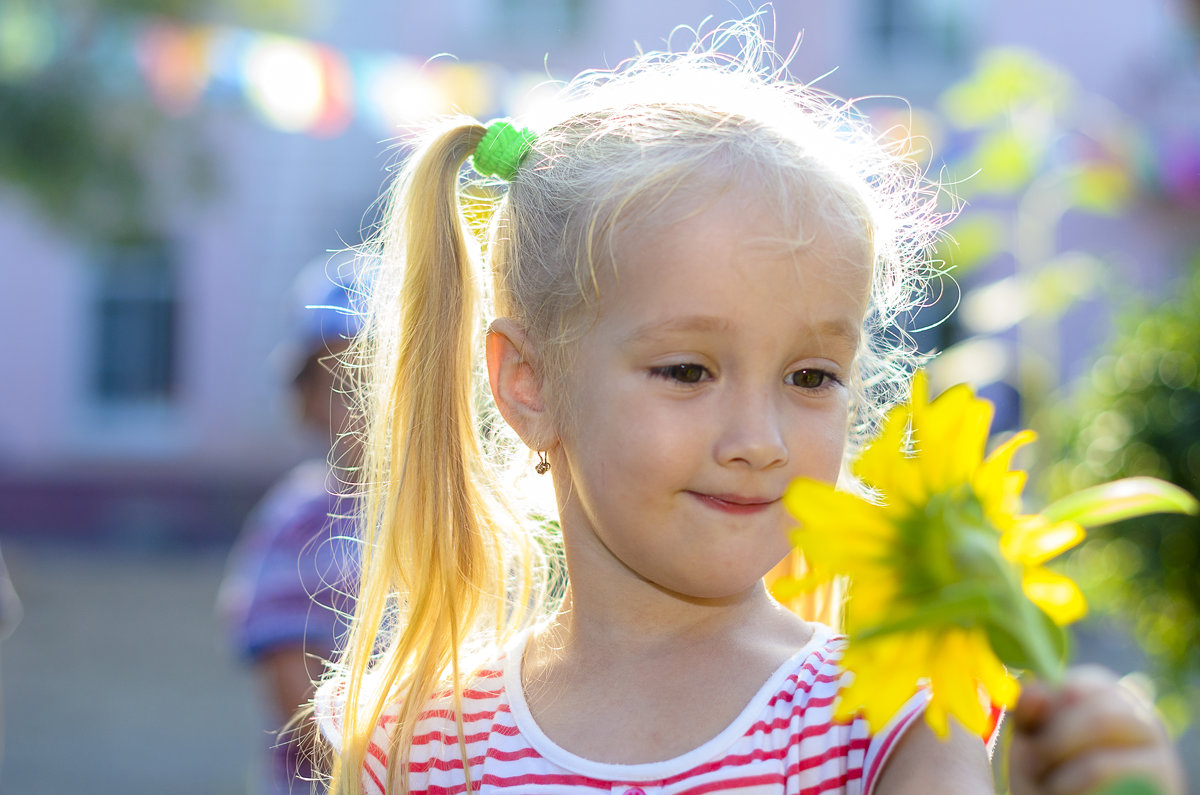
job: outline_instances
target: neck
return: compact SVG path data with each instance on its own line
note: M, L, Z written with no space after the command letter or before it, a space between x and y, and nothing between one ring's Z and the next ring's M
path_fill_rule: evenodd
M675 653L686 653L690 649L729 644L736 645L758 638L765 631L786 634L804 623L772 599L760 583L742 593L721 599L694 599L667 591L641 580L619 594L606 593L575 579L554 622L540 635L538 645L568 657L593 660L617 653L627 657L658 656L668 649Z

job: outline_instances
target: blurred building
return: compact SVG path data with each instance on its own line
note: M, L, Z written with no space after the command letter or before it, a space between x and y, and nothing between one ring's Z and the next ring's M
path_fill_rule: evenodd
M229 28L202 31L152 20L122 30L142 78L128 89L151 92L195 129L208 152L213 190L203 199L165 190L158 233L137 243L82 245L38 215L19 193L0 184L0 336L7 354L0 387L0 531L155 543L232 537L246 508L269 480L301 456L285 405L287 390L268 362L285 333L287 288L297 270L317 253L358 241L394 160L386 140L425 114L456 106L485 118L520 109L522 97L547 76L568 77L581 68L614 65L634 49L659 47L674 26L730 16L729 0L448 0L438 3L310 0L307 20L280 39L261 30ZM1171 53L1186 51L1181 2L1146 0L1131 14L1126 3L1073 0L1050 4L1024 0L776 0L775 34L783 50L804 33L792 70L841 95L896 94L929 106L945 86L967 71L976 53L990 45L1024 45L1063 66L1086 88L1136 112L1171 117L1170 83L1180 75ZM1195 231L1181 230L1177 211L1148 202L1134 213L1141 221L1121 227L1119 245L1137 250L1145 272L1167 272ZM1169 107L1148 110L1158 91Z

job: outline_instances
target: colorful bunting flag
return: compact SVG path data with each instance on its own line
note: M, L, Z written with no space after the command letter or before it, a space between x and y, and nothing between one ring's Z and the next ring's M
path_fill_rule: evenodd
M203 101L242 101L263 122L280 131L326 137L336 136L355 124L383 137L395 136L402 129L438 115L461 112L483 119L506 112L512 102L524 101L516 89L535 85L535 77L513 73L493 64L459 62L447 58L424 60L394 53L342 51L328 45L301 38L239 28L187 24L155 17L131 23L111 21L85 37L95 52L70 54L89 58L104 82L127 90L128 77L108 79L130 67L159 107L177 117L195 112ZM59 42L71 39L73 21L37 3L15 2L0 8L0 77L25 78L47 68L64 55Z

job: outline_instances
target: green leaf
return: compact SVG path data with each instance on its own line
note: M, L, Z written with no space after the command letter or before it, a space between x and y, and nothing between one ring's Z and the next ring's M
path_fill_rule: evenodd
M1151 477L1131 477L1085 489L1055 501L1040 513L1052 522L1073 521L1085 527L1093 527L1152 513L1179 513L1196 514L1200 509L1200 504L1190 493L1176 485Z
M943 589L936 598L900 618L886 621L856 633L852 640L864 641L895 633L950 626L972 626L986 620L997 601L994 597L994 590L980 584L961 584ZM852 584L850 607L853 610L853 588Z
M1008 667L1024 670L1032 670L1034 666L1023 644L1019 641L1019 636L1012 633L1009 628L998 623L989 622L984 627L990 644L997 657Z
M965 194L1008 195L1021 191L1034 176L1042 158L1044 148L1041 143L1029 139L1008 128L1001 128L987 132L983 135L970 161L978 173L971 179L963 182L959 189Z
M994 48L985 52L972 75L948 88L941 98L941 109L951 123L961 128L979 128L994 125L1010 118L1014 111L1036 104L1058 105L1071 90L1073 82L1063 70L1047 61L1033 51L1016 48Z
M1003 223L995 213L979 211L964 214L955 221L951 230L951 241L939 248L939 256L950 266L954 268L959 277L997 255L1002 248L1005 234Z
M1083 298L1095 292L1102 283L1105 267L1100 260L1083 252L1074 251L1065 253L1042 265L1032 277L1028 287L1028 293L1033 299L1034 310L1042 317L1057 318Z
M1026 598L985 583L955 583L942 590L936 598L900 618L887 621L854 633L850 642L867 642L885 635L931 629L935 630L950 627L982 627L996 655L1006 666L1030 671L1047 681L1058 682L1068 653L1068 635L1040 609Z
M1085 163L1069 175L1074 207L1096 214L1109 216L1114 215L1127 204L1133 191L1133 183L1129 173L1111 164L1101 163Z
M1049 682L1059 682L1068 653L1068 637L1064 629L1053 622L1048 615L1023 596L1016 604L996 604L984 628L996 656L1008 667L1026 670Z

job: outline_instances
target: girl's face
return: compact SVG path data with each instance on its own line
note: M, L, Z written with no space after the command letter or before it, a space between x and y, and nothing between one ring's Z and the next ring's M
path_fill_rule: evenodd
M779 501L788 483L799 475L832 482L838 477L848 425L848 383L866 306L871 269L865 237L847 240L816 223L816 238L801 250L779 243L784 233L770 204L747 191L731 191L699 214L667 227L622 235L617 273L603 276L598 320L580 340L568 377L558 446L550 451L573 582L595 575L627 585L639 580L690 598L719 599L744 593L787 553L786 531L794 525Z

